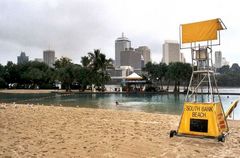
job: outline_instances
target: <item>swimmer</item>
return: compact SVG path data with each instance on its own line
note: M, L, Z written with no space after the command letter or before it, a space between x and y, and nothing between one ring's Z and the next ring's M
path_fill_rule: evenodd
M118 101L114 102L116 103L116 107L117 105L118 107L119 103Z

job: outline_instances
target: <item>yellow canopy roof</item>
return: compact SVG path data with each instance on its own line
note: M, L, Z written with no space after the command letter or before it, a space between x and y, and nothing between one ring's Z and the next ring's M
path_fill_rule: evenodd
M204 41L212 40L216 40L217 38L217 31L225 29L225 27L222 23L220 19L214 19L210 20L198 22L186 24L182 24L182 43L188 43Z

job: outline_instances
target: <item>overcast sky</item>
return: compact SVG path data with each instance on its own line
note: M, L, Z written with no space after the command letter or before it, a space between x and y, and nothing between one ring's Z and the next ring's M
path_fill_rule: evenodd
M134 48L145 45L151 49L153 61L159 62L162 57L162 45L165 40L179 40L179 25L186 23L217 18L221 18L227 27L227 30L221 31L221 46L214 47L214 50L221 50L224 56L231 64L236 62L240 64L240 21L239 0L200 0L196 1L190 0L0 0L0 63L4 65L9 61L17 62L17 56L19 56L21 51L24 51L30 59L38 58L42 58L43 50L50 49L55 50L57 58L63 56L71 58L76 63L80 63L81 58L94 49L99 49L109 57L114 58L114 45L115 39L121 36L122 31L130 39ZM184 51L185 56L190 62L190 52Z

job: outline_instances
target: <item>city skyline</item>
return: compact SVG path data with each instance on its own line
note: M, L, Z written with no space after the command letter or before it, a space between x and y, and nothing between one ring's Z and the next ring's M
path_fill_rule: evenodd
M45 0L38 1L14 0L11 1L3 0L0 3L0 23L1 27L0 34L0 63L4 65L9 61L17 62L16 56L22 51L26 52L31 60L42 57L42 51L49 48L55 50L57 59L62 56L69 57L75 63L80 63L81 58L94 49L101 49L101 52L106 54L110 58L115 59L114 50L114 42L117 37L121 36L122 31L135 44L131 47L135 47L145 45L149 47L153 61L160 62L162 58L162 45L165 40L179 40L179 25L185 23L193 22L216 18L221 18L226 25L228 29L221 32L221 46L214 47L214 51L221 51L223 55L231 63L239 63L240 59L240 55L238 45L240 31L238 31L240 24L237 20L240 15L236 11L238 6L236 1L227 3L223 1L214 0L209 2L205 0L198 4L198 9L205 8L203 12L196 12L196 6L189 0L178 1L172 0L164 2L158 1L149 1L145 0L139 1L134 0L130 1L122 0L111 1L107 0L72 1L56 0L49 1ZM190 61L190 51L182 50L188 62Z

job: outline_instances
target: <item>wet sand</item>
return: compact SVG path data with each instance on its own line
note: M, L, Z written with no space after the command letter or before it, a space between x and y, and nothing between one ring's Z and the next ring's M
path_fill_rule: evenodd
M219 142L215 139L203 139L183 137L177 137L169 138L169 131L173 129L177 129L180 117L175 115L154 114L139 112L129 112L118 110L88 109L84 108L61 107L47 106L40 106L12 105L6 107L2 106L0 110L0 157L92 157L96 158L129 157L137 158L142 157L191 157L239 157L240 153L240 121L228 121L231 133L226 139L225 143Z

